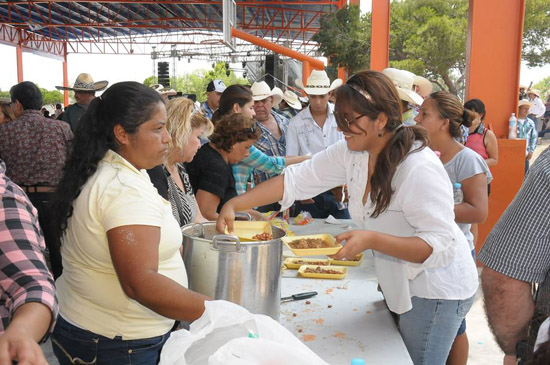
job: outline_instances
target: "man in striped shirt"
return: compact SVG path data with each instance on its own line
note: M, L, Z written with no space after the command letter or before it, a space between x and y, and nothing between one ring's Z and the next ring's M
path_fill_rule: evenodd
M46 248L38 220L36 211L21 188L11 181L5 174L6 168L4 162L0 159L0 283L1 287L0 302L0 314L2 320L0 324L0 363L11 363L11 360L16 360L20 363L46 363L43 353L37 343L46 339L53 329L58 309L53 278L46 265L42 251Z
M525 362L531 355L540 322L550 315L550 148L548 148L538 158L530 169L520 190L489 235L479 255L479 259L485 266L481 275L487 316L492 330L499 345L505 354L504 364L516 364L516 356ZM536 301L533 300L532 286L535 282L539 284ZM516 352L516 346L524 353Z

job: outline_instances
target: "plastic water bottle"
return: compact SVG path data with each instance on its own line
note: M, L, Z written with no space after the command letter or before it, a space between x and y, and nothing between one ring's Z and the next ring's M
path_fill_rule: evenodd
M463 194L462 187L461 183L455 183L454 182L453 187L454 205L463 203L464 197L463 199Z
M517 119L515 115L515 113L511 113L511 115L509 119L509 130L508 139L516 139L517 137Z
M351 365L365 365L365 360L360 358L353 358L351 361Z

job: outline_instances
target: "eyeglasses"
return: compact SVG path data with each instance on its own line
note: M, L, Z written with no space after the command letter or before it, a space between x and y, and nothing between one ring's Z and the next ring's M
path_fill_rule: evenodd
M366 116L366 114L362 114L356 117L351 118L351 120L347 119L343 113L339 113L335 111L334 112L335 117L338 121L338 119L344 120L342 121L347 125L348 129L351 125L351 124L355 122L359 119L365 116Z

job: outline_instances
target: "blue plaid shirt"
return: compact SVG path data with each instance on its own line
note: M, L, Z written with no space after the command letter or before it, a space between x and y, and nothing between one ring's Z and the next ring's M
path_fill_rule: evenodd
M268 156L253 146L250 149L250 156L236 164L232 165L233 173L235 180L235 187L238 194L243 194L247 189L247 183L250 182L252 188L254 185L254 179L250 179L255 169L272 174L279 174L285 167L285 158L280 156Z
M272 110L271 114L275 119L281 131L281 136L279 140L261 123L257 122L257 124L260 128L262 133L260 139L253 145L269 156L286 156L286 132L290 121L285 117ZM266 172L255 171L255 178L256 182L261 182L278 175L278 173L264 173Z
M202 105L201 110L205 116L209 118L211 121L214 112L209 106L207 102L205 100Z
M518 117L518 126L517 139L526 139L526 157L530 153L534 152L536 147L538 138L538 134L536 130L535 124L530 118L520 119Z

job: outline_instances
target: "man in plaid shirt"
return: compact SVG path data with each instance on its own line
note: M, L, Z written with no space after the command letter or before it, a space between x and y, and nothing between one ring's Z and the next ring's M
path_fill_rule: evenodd
M42 251L46 248L39 224L36 211L21 188L11 181L5 174L6 168L4 162L0 160L0 282L1 286L0 309L1 320L0 329L0 363L11 363L11 359L27 363L47 363L37 342L44 341L53 329L58 309L53 278L46 265Z

